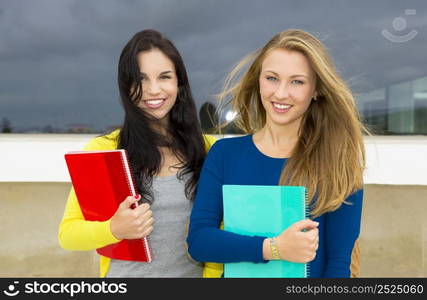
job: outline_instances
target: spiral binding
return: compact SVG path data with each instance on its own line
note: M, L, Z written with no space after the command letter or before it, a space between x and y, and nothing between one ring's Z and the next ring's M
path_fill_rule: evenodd
M308 192L306 188L304 186L304 211L305 217L306 219L310 217L310 211L308 203ZM310 276L310 263L306 263L305 266L305 278L311 277Z
M132 172L130 172L130 164L129 159L128 159L126 150L122 149L120 149L121 155L122 163L125 169L126 174L125 175L128 185L129 188L133 197L134 196L136 195L135 185L135 181Z
M133 172L131 171L129 158L125 149L120 149L121 153L121 157L124 168L125 168L126 176L125 175L128 185L128 186L131 192L132 196L136 196L136 183ZM144 243L144 247L147 258L147 262L151 262L152 260L152 249L148 237L143 237ZM135 205L138 205L138 202L136 202Z

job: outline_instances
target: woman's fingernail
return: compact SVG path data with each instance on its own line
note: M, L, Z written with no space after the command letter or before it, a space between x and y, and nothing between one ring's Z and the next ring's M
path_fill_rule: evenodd
M138 194L134 196L135 199L139 199L140 195Z

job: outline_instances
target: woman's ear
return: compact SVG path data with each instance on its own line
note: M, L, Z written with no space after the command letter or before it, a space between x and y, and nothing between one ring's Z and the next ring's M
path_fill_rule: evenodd
M315 93L313 95L312 99L315 101L317 101L318 94L316 90Z

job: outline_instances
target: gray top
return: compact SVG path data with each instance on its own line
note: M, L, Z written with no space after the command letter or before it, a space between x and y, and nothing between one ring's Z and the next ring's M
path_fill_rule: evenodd
M153 191L154 201L151 207L154 219L153 230L149 237L149 241L152 249L153 258L151 263L136 262L112 259L109 270L105 277L202 277L202 264L194 261L188 256L187 251L186 240L189 217L191 212L192 204L185 196L185 184L190 175L185 175L181 182L176 175L162 177L154 177L152 187Z

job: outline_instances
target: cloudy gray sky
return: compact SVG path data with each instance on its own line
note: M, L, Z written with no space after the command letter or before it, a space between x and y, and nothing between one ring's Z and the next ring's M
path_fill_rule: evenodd
M84 123L100 129L122 123L123 114L118 98L116 82L116 71L119 54L127 41L138 31L152 27L166 34L176 45L184 58L194 95L199 106L206 101L214 101L211 95L218 91L226 74L240 58L261 46L278 32L288 28L302 28L318 36L330 50L338 68L355 92L362 93L396 83L427 76L427 1L350 1L220 0L96 0L33 0L0 0L0 118L7 117L15 128L50 125L63 128L72 123ZM405 43L392 43L381 34L384 29L396 35L402 35L414 30L418 31L416 37ZM399 32L392 26L397 17L404 19L406 27ZM407 9L415 10L416 14L404 15Z

